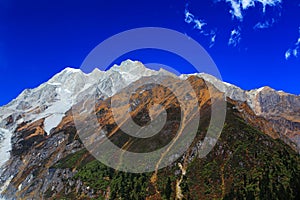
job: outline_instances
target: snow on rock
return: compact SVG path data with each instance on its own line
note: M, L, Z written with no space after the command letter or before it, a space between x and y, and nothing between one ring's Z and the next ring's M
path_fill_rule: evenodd
M236 86L222 81L213 76L208 74L200 73L198 76L211 83L220 91L225 93L227 97L239 101L246 101L246 96L245 91L240 88Z
M225 93L226 96L234 100L241 101L246 101L247 96L246 95L245 91L238 87L229 83L224 82L211 75L203 73L197 73L193 74L184 74L179 77L182 79L187 79L188 77L193 75L203 79L207 82L212 84L214 86L220 91L224 93Z
M130 84L138 80L142 77L156 75L166 75L177 76L169 72L161 69L158 71L148 69L140 62L136 61L126 60L119 65L115 65L107 71L103 71L96 69L87 75L79 69L66 68L54 76L47 82L34 89L26 89L15 99L5 106L0 107L0 169L10 157L11 143L11 138L17 125L23 122L33 122L40 119L45 119L44 124L44 129L47 134L51 134L51 130L59 124L67 111L75 104L79 102L85 102L87 98L93 95L102 98L106 98L115 94ZM227 97L238 101L247 102L254 112L258 115L263 112L263 108L266 110L272 110L273 103L278 101L282 103L288 102L288 106L283 108L289 112L299 109L300 101L300 96L290 95L282 92L277 92L267 87L249 91L245 91L238 87L220 80L213 76L202 73L185 75L177 77L184 80L193 75L197 76L212 84L219 90L225 93ZM7 125L6 119L12 116L13 125ZM0 194L9 183L11 179L8 179L4 186L0 187ZM300 143L300 136L294 138L295 142ZM89 112L87 109L81 112Z
M44 124L44 128L45 132L49 135L51 130L52 129L58 126L64 116L64 114L54 114L46 118Z
M59 73L55 75L48 81L33 89L26 89L15 99L5 106L0 108L0 122L6 117L12 114L15 116L22 115L22 119L17 119L21 122L25 121L32 122L40 119L45 118L44 127L45 131L50 134L51 129L58 125L66 112L75 104L86 98L86 96L95 95L97 91L101 96L108 97L112 96L126 86L144 76L149 76L159 74L160 72L148 69L141 63L137 61L126 60L119 65L121 66L115 65L108 71L102 71L98 69L94 69L91 73L86 74L79 69L66 68Z
M1 128L0 129L0 135L2 135L2 139L0 139L0 169L4 164L7 160L8 160L10 156L11 144L11 138L12 134L9 130Z
M15 117L22 114L22 119L18 119L19 122L26 121L35 121L45 117L44 128L49 135L51 129L58 125L64 114L66 112L75 104L86 99L86 97L93 95L103 98L110 97L128 85L144 76L158 75L160 74L167 75L171 75L173 74L165 70L161 70L157 71L148 69L140 62L136 61L126 60L119 65L115 65L107 71L103 71L96 69L87 75L79 69L66 68L54 76L47 82L34 89L26 89L15 99L7 105L0 108L0 128L1 126L1 121L13 113ZM245 102L247 102L257 115L260 111L260 106L257 102L258 95L264 92L269 87L265 87L255 90L245 91L238 87L220 80L213 76L202 73L196 74L182 75L178 78L185 79L192 75L195 75L214 85L218 89L226 94L226 96L234 100Z
M119 65L115 65L107 71L102 71L98 69L93 70L91 73L87 74L78 69L66 68L54 76L47 82L34 89L26 89L15 99L5 106L0 107L0 125L3 134L9 135L0 141L1 149L10 149L6 146L1 144L5 142L6 145L10 145L10 139L12 130L6 131L5 122L5 118L12 115L15 123L32 122L44 118L44 128L48 135L52 128L56 127L61 121L67 111L75 104L85 100L93 95L103 99L111 96L118 92L125 87L144 76L161 75L159 74L177 76L165 70L161 70L157 71L146 68L141 62L136 61L126 60ZM261 105L257 98L261 97L261 94L268 90L268 86L256 90L246 91L238 87L220 80L213 76L199 72L198 74L182 75L178 78L185 79L192 75L195 75L214 85L218 89L226 94L226 96L234 100L245 102L251 107L256 114L261 114ZM8 155L0 153L2 155Z

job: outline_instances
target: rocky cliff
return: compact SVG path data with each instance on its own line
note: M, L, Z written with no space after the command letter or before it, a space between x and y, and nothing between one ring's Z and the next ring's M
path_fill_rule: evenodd
M206 74L183 75L177 78L164 71L153 71L145 68L141 63L128 60L106 72L95 70L88 75L78 70L67 68L46 83L35 89L25 91L8 105L1 108L1 156L4 155L0 170L0 193L7 199L209 199L238 199L242 198L253 199L298 199L300 194L300 156L296 153L299 143L299 97L297 96L275 91L267 87L256 90L246 91ZM143 152L163 147L175 137L182 121L180 102L172 92L158 84L148 84L140 88L132 94L130 103L121 98L135 85L145 83L151 78L156 78L164 83L180 89L184 83L188 83L193 87L200 110L200 124L195 138L185 153L177 158L175 162L167 167L146 173L136 174L122 172L108 167L95 159L91 153L86 149L75 125L74 118L80 123L85 123L87 119L70 108L82 108L83 113L94 113L101 128L97 131L86 126L85 130L89 138L100 139L104 134L118 147L131 152ZM166 124L157 135L146 139L139 139L125 134L116 123L112 111L112 97L119 100L118 110L129 109L131 118L142 127L149 124L153 116L162 114L150 112L153 104L161 104L167 113ZM217 143L209 154L204 157L200 155L203 148L203 142L211 117L212 97L227 102L227 115L223 131ZM187 107L188 118L182 126L188 128L194 121L197 111ZM96 96L96 105L91 109L88 96ZM187 94L186 102L193 101ZM123 162L121 156L114 160ZM147 167L147 163L138 163ZM208 86L214 89L209 91ZM179 133L184 134L184 129Z

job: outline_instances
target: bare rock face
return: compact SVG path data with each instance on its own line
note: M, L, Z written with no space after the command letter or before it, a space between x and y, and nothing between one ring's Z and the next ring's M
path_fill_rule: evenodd
M197 74L197 76L201 77L207 82L212 83L216 88L222 92L224 92L227 97L233 100L247 103L250 108L251 108L255 115L265 118L270 123L272 127L286 143L295 146L300 154L300 96L295 95L286 93L282 91L277 91L269 87L264 87L257 89L249 91L245 91L238 87L228 83L223 82L212 76L207 74ZM182 76L183 79L189 76Z
M256 103L253 107L254 110L257 114L267 116L282 116L284 117L291 116L287 118L295 120L300 121L300 113L299 115L300 107L300 97L295 95L285 93L281 91L277 91L269 87L264 87L262 88L257 90L253 90L248 93L250 98L252 97L254 102L256 102Z
M248 92L249 97L247 102L253 102L252 107L253 111L259 116L261 116L265 118L272 123L274 129L283 136L287 137L293 142L297 145L298 151L300 151L300 97L295 95L285 93L281 91L276 91L268 87L264 87L258 90Z
M67 68L57 74L45 83L34 89L26 89L15 99L7 105L0 108L0 127L3 130L0 132L0 147L4 146L2 149L10 149L1 144L4 139L10 143L8 140L18 125L25 122L33 122L44 118L44 124L43 128L48 136L51 132L51 129L55 128L61 121L67 111L75 104L85 100L87 96L96 95L97 98L105 99L117 93L130 84L144 77L161 74L168 75L173 75L165 70L156 71L148 69L140 62L136 61L126 60L119 66L115 65L109 70L104 72L97 69L87 75L78 69ZM211 75L200 73L195 75L214 85L220 91L224 93L230 99L241 102L246 102L256 115L263 117L271 122L273 127L278 133L284 137L288 137L300 149L300 97L295 95L285 93L276 91L268 87L264 87L256 90L246 91L236 86L222 81ZM180 75L179 79L186 79L192 75Z
M0 164L0 192L9 197L19 197L27 199L42 199L44 195L50 197L64 193L71 193L72 188L76 187L76 192L81 191L93 199L94 192L86 187L81 181L71 179L76 173L75 165L77 160L68 160L68 156L75 153L83 159L89 159L81 141L77 135L70 109L75 105L84 104L87 96L95 95L101 103L96 109L101 117L100 121L107 127L107 132L114 133L110 130L115 128L113 118L108 111L109 107L106 103L111 96L117 96L126 92L125 88L136 82L142 82L151 76L172 75L172 79L164 80L174 84L181 81L189 81L195 89L198 99L201 100L200 106L205 110L204 114L208 114L211 96L205 84L213 85L217 91L215 95L220 96L226 95L228 104L233 105L239 116L249 124L275 139L281 139L300 153L300 96L279 92L268 87L247 91L228 83L223 82L212 76L207 74L184 75L177 77L164 70L156 71L148 69L140 62L127 60L119 66L114 66L109 70L105 72L96 69L88 75L79 70L67 68L42 85L34 89L28 89L21 93L17 98L7 105L0 108L0 153L1 157ZM144 113L152 103L148 101L155 97L158 102L164 102L174 118L174 124L170 123L168 128L163 132L162 137L158 137L154 140L163 143L172 134L172 130L178 126L175 122L178 116L178 104L169 92L157 87L146 86L132 96L132 105L131 109L136 111L135 115L136 121L146 125L152 118ZM139 149L139 145L147 146L152 143L137 142L127 146L132 151ZM111 135L118 140L123 133L119 131ZM59 161L64 158L68 166L60 166ZM125 138L125 143L131 139ZM32 197L31 194L40 194ZM192 100L187 97L186 101ZM204 120L207 115L203 115ZM190 160L195 157L191 156Z

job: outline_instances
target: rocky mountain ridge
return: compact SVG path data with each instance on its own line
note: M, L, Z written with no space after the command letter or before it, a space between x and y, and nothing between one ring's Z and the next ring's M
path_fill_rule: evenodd
M61 121L61 116L75 104L84 98L83 94L94 94L101 95L106 98L114 94L131 83L139 79L144 76L156 75L160 73L167 74L172 74L164 70L156 71L146 68L141 62L128 60L123 62L120 66L114 65L111 69L106 72L101 71L96 68L93 72L86 74L79 69L66 68L45 83L34 89L26 89L15 99L8 104L0 108L0 114L1 126L4 127L3 120L10 117L19 123L25 121L33 121L56 113L56 125ZM220 80L208 74L200 73L196 74L185 74L178 77L183 80L192 75L202 78L206 81L213 84L216 88L225 93L227 97L237 101L247 102L247 103L257 115L267 117L273 117L280 116L297 123L300 122L300 115L298 114L300 109L300 97L296 95L286 93L282 91L277 91L267 86L257 89L246 91L238 87ZM44 112L44 115L37 115ZM49 127L55 127L55 124ZM47 133L51 130L46 130ZM52 121L50 117L49 121Z
M246 102L248 105L256 115L264 118L271 122L274 129L279 133L281 138L289 138L293 144L294 142L298 152L300 152L300 100L300 96L295 95L283 92L284 91L277 91L267 86L261 88L248 91L243 90L236 86L222 81L210 75L209 74L198 74L193 74L202 78L206 81L213 84L218 90L225 93L227 97L233 100L242 102ZM188 75L184 75L181 77L188 77Z
M96 95L100 102L97 111L102 113L102 107L107 113L109 105L105 103L110 97L116 95L128 86L151 76L170 75L170 73L163 70L155 71L145 68L140 62L127 60L119 66L114 66L109 70L105 72L96 69L89 74L85 74L79 70L67 68L44 84L35 89L25 91L18 97L6 106L0 108L0 121L2 138L0 142L1 155L5 155L0 168L0 193L4 192L11 197L16 193L21 196L30 197L30 191L37 191L42 190L44 194L48 192L50 184L54 188L51 193L53 195L67 187L62 183L64 179L68 181L70 186L77 185L78 189L90 192L88 188L82 188L84 184L80 182L74 183L71 179L75 174L74 170L67 169L62 159L67 158L74 153L80 158L84 160L86 156L91 159L86 152L79 155L75 153L84 150L76 132L70 108L76 104L82 105L88 95ZM299 136L299 100L298 96L276 91L270 88L266 87L257 90L245 91L233 85L221 81L212 76L205 74L195 74L179 76L178 81L190 81L197 91L205 109L209 104L209 95L204 83L211 84L221 93L226 93L228 104L232 105L231 109L236 110L236 114L249 124L275 139L279 138L296 149ZM110 131L113 127L110 115L103 114L102 119ZM136 119L141 123L148 118L142 115ZM158 90L150 87L153 95ZM144 110L137 106L138 111L143 113ZM138 147L132 145L127 147L134 149ZM32 200L41 196L31 196ZM54 165L59 169L53 170ZM150 106L148 101L145 106ZM190 162L194 159L191 155ZM41 178L42 182L37 178Z
M156 75L160 73L167 74L172 74L164 70L156 71L147 69L141 62L128 60L123 62L120 66L114 65L111 69L106 72L101 71L97 69L88 74L83 73L80 69L67 68L62 71L45 83L34 89L26 89L15 99L8 104L0 108L0 127L2 128L0 132L0 149L6 149L0 152L6 153L9 147L1 142L4 138L10 138L16 126L14 125L46 118L45 119L44 129L48 135L52 129L58 125L67 111L75 104L81 101L87 95L92 95L96 94L104 98L110 97L128 85L144 76ZM256 115L261 116L273 122L274 127L283 137L287 136L292 142L296 143L298 149L300 152L300 97L295 95L286 93L267 87L246 91L238 87L220 80L208 74L198 73L200 74L180 75L179 79L185 79L192 75L197 76L212 84L219 90L225 93L227 97L236 101L247 102ZM14 124L13 127L8 128L7 123ZM6 139L6 144L10 139Z

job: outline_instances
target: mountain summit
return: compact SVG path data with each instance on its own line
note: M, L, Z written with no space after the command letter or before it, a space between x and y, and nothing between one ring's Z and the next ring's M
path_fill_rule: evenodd
M273 170L277 173L276 178L284 176L285 181L282 185L272 186L274 191L282 187L290 189L291 198L300 194L290 186L292 176L300 178L299 174L292 174L293 170L299 169L300 135L300 97L280 91L276 91L268 87L247 91L204 73L176 76L165 70L156 71L146 68L141 62L126 60L119 65L115 65L107 71L95 70L87 74L78 69L67 68L36 88L24 90L19 96L8 104L0 108L0 156L0 193L9 199L19 198L32 199L75 198L92 199L98 197L130 199L170 199L171 197L179 199L195 199L228 198L249 195L262 195L258 191L263 190L262 181L276 184L275 180L268 179L270 171L258 171L270 164L281 163L283 165ZM112 117L110 103L112 97L120 98L120 106L128 102L122 102L120 95L127 92L137 84L145 82L151 77L165 77L165 81L178 87L187 82L194 88L201 109L200 127L195 140L183 157L178 158L178 163L154 173L134 176L115 171L98 163L84 147L77 134L73 118L85 123L81 116L72 115L72 106L78 106L87 112L96 112L99 122L104 128L106 134L121 147L133 152L146 148L153 148L168 142L179 124L180 114L178 104L172 93L154 84L147 85L132 95L130 111L134 121L141 125L147 125L151 119L150 109L154 102L150 99L161 102L166 109L169 120L160 135L145 142L124 135ZM220 139L213 151L203 160L197 157L205 131L209 123L212 95L219 97L225 95L227 103L227 114L225 126ZM125 197L120 189L121 182L113 182L124 178L133 187L138 187L136 196ZM88 97L96 97L96 107L89 111L86 106ZM212 182L204 187L200 187L200 193L197 192L197 181L203 183ZM209 93L208 85L216 89L213 95ZM192 117L183 125L188 128L194 117ZM211 167L215 168L217 178L208 177L214 172ZM253 181L252 190L243 186ZM234 163L230 166L225 166L224 159ZM268 162L263 159L273 154L275 155ZM239 160L239 156L247 156L246 161ZM239 187L243 187L244 193L238 194ZM238 170L237 177L233 177L234 170ZM243 167L249 168L248 172L241 171ZM148 185L140 185L140 179ZM85 132L92 131L87 126ZM209 171L193 172L202 169ZM219 189L213 185L220 185ZM252 167L257 167L257 172ZM93 180L93 175L98 180ZM133 189L128 186L128 191ZM210 192L205 191L208 187ZM167 185L165 189L162 185Z
M24 90L19 96L7 105L0 108L0 121L1 127L5 129L5 124L8 118L19 123L26 121L29 122L45 118L45 131L50 134L51 129L57 126L66 112L75 104L81 101L87 94L93 95L96 94L105 98L112 96L130 84L142 77L161 74L172 74L164 70L157 71L146 68L140 61L125 60L120 66L115 65L107 71L101 71L97 69L87 75L79 69L66 68L57 74L48 81L36 88ZM276 130L281 133L281 137L288 137L300 148L300 136L299 132L300 128L300 109L300 97L298 96L274 90L269 87L264 87L248 91L243 90L238 87L220 80L208 74L200 73L194 75L203 79L208 82L213 84L217 89L226 94L230 99L247 103L256 115L264 117L269 120L274 121L274 125ZM190 75L180 75L180 79L187 79ZM5 134L0 134L3 138Z

